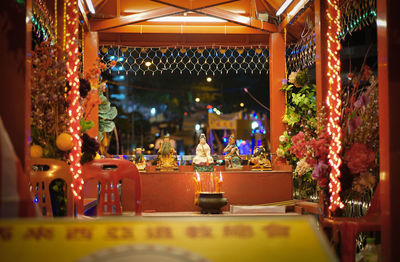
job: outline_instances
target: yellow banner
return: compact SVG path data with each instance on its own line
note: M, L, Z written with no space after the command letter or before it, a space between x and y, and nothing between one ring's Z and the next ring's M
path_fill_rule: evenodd
M332 254L325 240L317 229L315 222L311 217L273 217L269 218L241 217L155 218L122 218L101 219L88 221L56 219L52 220L0 220L0 261L80 261L84 262L91 261L134 261L145 262L149 261L166 262L200 261L205 262L286 261L319 261L337 261Z
M213 130L220 130L222 129L235 130L237 129L236 122L236 120L241 119L241 112L237 112L237 113L226 114L222 115L219 116L214 113L209 113L208 116L209 128Z

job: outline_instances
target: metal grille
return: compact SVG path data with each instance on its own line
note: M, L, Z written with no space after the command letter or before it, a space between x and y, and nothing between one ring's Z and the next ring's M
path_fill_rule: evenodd
M314 31L310 33L295 44L287 46L286 51L286 55L287 71L289 75L290 72L303 70L303 69L311 67L315 63L315 59L316 49L315 42L316 40Z
M107 65L108 70L127 74L131 72L135 74L158 73L162 73L167 71L172 73L177 72L183 73L188 72L191 74L201 74L212 75L224 73L237 73L241 72L250 73L268 73L269 68L268 59L268 50L265 48L240 48L242 47L231 48L153 48L110 46L102 46L99 51L100 61ZM116 61L116 64L112 69L110 65L111 61Z

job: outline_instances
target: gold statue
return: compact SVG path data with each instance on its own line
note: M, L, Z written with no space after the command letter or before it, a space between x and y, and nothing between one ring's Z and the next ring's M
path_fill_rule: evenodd
M260 171L268 170L268 171L272 170L272 168L270 160L268 158L268 154L263 146L258 146L255 150L253 155L250 160L250 162L254 164L251 168L253 170L262 170Z
M136 148L135 153L134 160L133 158L135 164L139 171L145 171L146 165L146 160L143 155L142 150L142 148Z
M178 169L177 162L176 152L174 148L171 144L169 135L166 135L164 138L162 143L158 152L157 169L161 171L169 171Z

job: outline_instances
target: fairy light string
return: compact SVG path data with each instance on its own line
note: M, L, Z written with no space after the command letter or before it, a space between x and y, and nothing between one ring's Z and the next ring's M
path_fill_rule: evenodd
M66 18L67 14L66 9L67 5L67 1L64 1L63 12L63 44L62 42L63 51L65 51L66 43L66 30L67 16Z
M55 15L54 19L55 23L55 43L58 43L58 38L57 40L58 34L58 27L57 29L58 23L58 19L57 15L58 17L57 2L59 0L55 0L54 3L54 14L55 12L54 16Z
M72 137L73 147L69 154L70 168L73 178L71 186L74 198L80 200L82 188L84 183L82 177L82 168L80 163L82 142L80 136L80 120L82 111L79 99L80 98L79 89L79 51L78 41L79 37L78 11L77 2L76 0L68 0L66 3L67 10L66 17L66 44L65 46L67 54L67 79L70 86L70 90L68 94L69 105L68 112L70 118L69 131Z
M330 202L329 209L332 213L338 208L342 208L344 207L339 194L341 190L340 177L341 175L340 168L342 161L340 157L340 153L342 149L341 138L342 132L340 124L341 110L341 106L342 102L340 97L341 85L341 81L340 74L341 64L339 56L339 50L342 48L338 37L341 30L340 19L339 0L327 0L328 6L327 10L328 26L327 35L328 69L329 89L327 99L327 105L329 109L329 116L327 130L331 137L331 141L329 147L329 164L331 168L330 175L329 189L330 195Z
M84 26L82 23L81 31L82 29L81 42L81 53L82 67L82 71L83 75L84 73L85 60L84 62L85 55L85 42L84 44L85 34Z
M288 79L287 71L287 67L286 58L287 57L286 52L287 49L285 48L284 71L285 80L286 79ZM287 115L287 106L288 108L287 103L288 105L287 100L287 91L284 91L285 97L285 104L286 104L285 108L285 112L283 116L283 117ZM288 29L284 28L284 45L286 48L287 44L287 30Z

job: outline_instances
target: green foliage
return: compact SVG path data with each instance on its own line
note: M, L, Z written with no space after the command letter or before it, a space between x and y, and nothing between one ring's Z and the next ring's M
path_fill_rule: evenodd
M67 214L67 198L66 194L67 190L67 185L64 181L60 179L57 179L52 181L49 187L50 194L52 206L53 216L55 217L62 216L66 216Z
M99 106L99 113L98 111L99 119L99 141L103 141L103 134L104 132L109 133L107 132L112 132L115 127L115 123L113 121L116 116L117 116L118 112L115 106L111 107L111 104L107 98L103 93L102 91L99 91L99 96L101 103Z
M304 127L310 128L313 131L315 131L316 125L316 88L315 84L309 84L308 69L297 73L292 81L296 83L289 83L283 86L281 90L287 92L287 108L286 115L284 118L289 127L288 130L294 135L298 133Z
M287 84L283 86L282 91L286 92L287 101L286 113L282 121L287 124L286 130L280 137L280 144L277 153L278 156L286 159L293 169L295 197L303 199L306 198L315 193L316 183L311 177L312 169L306 172L304 170L304 159L298 159L291 149L293 145L292 137L296 135L301 131L309 138L317 137L316 98L316 86L309 83L308 70L297 72L295 72L290 75ZM306 173L300 175L296 173L298 165L301 161L303 165L299 164L301 170Z
M94 122L92 120L88 121L87 121L83 118L80 120L81 132L84 133L91 128L94 127Z

